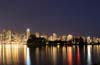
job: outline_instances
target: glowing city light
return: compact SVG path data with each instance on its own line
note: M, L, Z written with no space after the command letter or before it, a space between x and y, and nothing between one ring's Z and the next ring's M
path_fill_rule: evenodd
M25 32L21 34L17 33L19 32L14 32L10 30L3 30L2 34L1 32L0 35L0 44L5 44L3 43L10 44L24 44L22 43L27 44L27 40L30 39L30 35L35 35L37 39L38 38L42 38L46 39L46 41L61 41L56 43L60 45L61 43L59 42L72 42L74 44L79 44L81 40L81 42L86 42L88 44L93 43L91 44L95 44L100 43L100 38L96 37L84 36L73 36L72 34L64 35L57 35L57 33L53 33L50 35L48 35L44 33L40 35L40 34L41 33L37 32L33 34L31 34L31 32L30 28L27 28ZM46 42L46 44L50 44L47 42Z
M30 28L27 28L27 32L30 32Z
M73 35L69 34L67 37L67 41L71 41L73 39Z

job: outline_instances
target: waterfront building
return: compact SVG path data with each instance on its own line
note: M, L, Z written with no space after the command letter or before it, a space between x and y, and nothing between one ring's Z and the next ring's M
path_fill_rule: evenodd
M67 37L67 41L72 41L73 39L73 35L69 34Z
M53 41L57 40L57 34L55 33L53 33L52 38Z
M62 35L61 37L61 41L66 41L66 35Z
M28 39L31 33L30 32L30 28L27 28L26 31L26 39Z
M38 39L40 36L39 32L36 32L35 35Z
M88 44L92 43L92 38L91 40L90 36L87 37L87 42Z

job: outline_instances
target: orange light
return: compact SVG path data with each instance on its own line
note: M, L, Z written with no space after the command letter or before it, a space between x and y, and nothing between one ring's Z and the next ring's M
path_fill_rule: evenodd
M68 56L68 65L72 65L72 48L70 47L69 46L67 50Z

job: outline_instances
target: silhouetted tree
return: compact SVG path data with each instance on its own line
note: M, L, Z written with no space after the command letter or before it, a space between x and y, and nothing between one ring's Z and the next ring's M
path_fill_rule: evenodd
M35 35L30 35L29 39L27 41L27 45L35 46L38 45L45 45L47 41L45 38L40 38L42 37L37 38Z

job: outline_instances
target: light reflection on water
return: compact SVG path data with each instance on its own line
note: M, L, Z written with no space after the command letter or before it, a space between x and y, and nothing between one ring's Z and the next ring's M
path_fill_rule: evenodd
M0 65L95 65L93 64L98 65L100 65L100 46L98 45L93 45L95 46L90 45L81 47L77 46L59 46L61 45L57 46L50 46L40 47L36 47L30 48L25 45L13 45L7 44L9 45L0 45Z
M73 65L72 62L73 61L72 54L72 47L67 47L67 52L68 56L67 54L68 60L68 65Z
M91 65L92 64L91 59L92 59L91 56L91 46L90 44L87 48L87 61L88 65Z
M27 48L27 62L26 60L27 65L31 65L30 57L29 48Z

